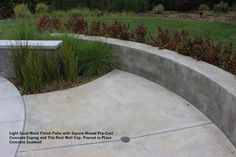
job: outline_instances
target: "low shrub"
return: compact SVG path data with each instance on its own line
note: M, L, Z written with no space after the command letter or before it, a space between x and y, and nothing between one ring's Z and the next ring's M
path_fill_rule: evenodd
M165 10L163 5L161 4L158 5L153 8L153 12L156 14L162 14L164 11Z
M213 42L210 36L210 34L207 34L204 38L196 36L195 38L191 37L187 31L178 32L176 31L172 31L158 27L158 33L156 37L152 37L151 42L153 46L158 46L159 48L163 48L173 50L181 54L185 55L190 56L198 60L201 60L222 68L234 74L236 74L235 72L236 64L235 65L236 54L233 50L232 44L227 44L223 47L221 42L215 43Z
M107 34L109 37L116 38L124 40L129 40L131 34L129 32L129 27L131 26L124 24L123 24L117 21L116 21L111 24L112 25L107 26L107 32L108 30Z
M90 77L95 76L99 76L108 72L115 68L117 64L117 61L115 56L113 52L111 47L103 43L97 42L90 42L79 40L77 44L81 46L78 46L77 52L76 50L79 60L79 64L80 72L83 76Z
M229 4L226 2L221 1L220 3L216 4L215 3L214 10L216 12L228 12L229 10Z
M201 4L198 9L200 11L209 11L211 9L207 6L209 5L203 4Z
M35 12L38 14L43 14L47 13L49 8L48 5L47 5L44 3L39 3L36 5Z
M92 21L90 25L88 33L89 35L100 36L106 36L108 31L108 27L104 22L96 21Z
M29 10L27 5L23 4L19 4L14 7L14 12L15 16L21 18L25 18L31 16L31 12Z
M67 30L71 31L69 32L78 33L85 34L88 30L88 25L86 21L83 19L85 18L75 15L71 17L70 18L70 19L66 21L65 27L66 25Z
M146 42L147 28L146 26L142 25L137 25L134 32L133 37L134 37L134 41L140 42L141 43L145 43Z
M48 15L40 17L37 21L37 30L42 32L46 31L50 32L54 30L61 31L63 27L63 23L61 22L60 18L56 17L46 16Z

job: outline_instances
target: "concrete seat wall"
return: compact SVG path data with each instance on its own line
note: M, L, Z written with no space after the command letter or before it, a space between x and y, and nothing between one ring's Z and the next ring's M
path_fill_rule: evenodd
M114 48L115 52L119 59L120 69L136 74L159 84L171 90L191 103L206 115L220 128L236 147L236 77L233 75L219 68L204 62L195 60L190 57L184 56L168 50L161 50L148 45L132 42L100 37L92 37L81 35L76 35L77 38L88 40L95 40L102 41L109 44Z

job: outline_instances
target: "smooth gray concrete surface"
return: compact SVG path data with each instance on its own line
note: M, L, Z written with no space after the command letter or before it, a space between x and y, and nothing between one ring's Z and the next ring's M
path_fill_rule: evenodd
M80 35L73 35L71 36L86 40L92 40L101 41L110 44L115 50L115 52L119 59L120 69L136 74L155 82L167 88L188 101L200 110L212 120L225 134L236 147L236 77L233 75L219 68L204 62L195 60L190 57L184 56L172 51L159 49L148 45L127 41L102 37L95 37Z
M187 101L172 92L153 82L133 74L118 70L115 70L94 81L84 85L66 90L40 94L24 96L26 108L26 120L25 131L106 131L113 132L112 140L45 140L42 144L38 145L33 144L29 145L21 145L16 157L39 157L48 156L52 157L101 156L105 157L116 156L146 156L165 157L169 156L176 157L193 157L197 156L218 157L236 157L236 151L234 147L221 131L203 114ZM120 138L124 136L129 136L132 140L128 143L121 143Z
M17 144L9 144L9 132L16 131L22 131L23 129L25 114L24 104L23 99L20 94L18 90L16 89L14 85L4 78L0 76L0 156L7 157L14 157L16 153L17 149L19 145Z

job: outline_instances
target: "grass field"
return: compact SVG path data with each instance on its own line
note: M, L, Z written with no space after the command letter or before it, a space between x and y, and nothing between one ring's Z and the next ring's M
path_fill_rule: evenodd
M93 16L95 17L85 17L86 20L90 22L94 20L99 21L97 20L102 21L106 23L112 23L112 21L117 20L124 23L129 23L131 27L132 28L133 28L138 24L143 24L147 26L149 31L149 33L154 34L157 30L157 25L161 26L163 28L168 28L174 30L184 30L182 29L188 30L191 34L193 36L203 36L207 33L210 32L214 41L221 41L225 43L231 42L234 44L234 48L236 48L236 26L235 24L231 24L216 22L197 21L189 20L176 20L160 17L141 17L131 16L127 17L121 16L122 17L106 16L99 17ZM12 38L11 34L13 33L14 35L14 31L19 25L19 21L12 19L10 20L1 20L0 23L0 39L10 39ZM35 18L31 18L33 19L26 19L25 21L29 26L27 27L34 27L35 25L34 20L35 22ZM36 28L31 28L34 29Z

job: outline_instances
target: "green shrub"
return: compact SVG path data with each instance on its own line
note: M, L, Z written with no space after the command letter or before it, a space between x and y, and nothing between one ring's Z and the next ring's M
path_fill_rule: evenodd
M31 12L29 10L27 5L23 4L19 4L15 6L14 9L14 13L16 17L22 18L31 16Z
M229 10L229 4L226 2L221 1L221 2L215 5L214 7L214 11L217 12L228 12Z
M44 14L48 12L48 7L49 9L48 5L47 5L44 3L39 3L36 5L35 12L38 14Z
M112 70L116 65L116 58L114 55L111 47L103 43L97 42L91 42L79 40L78 42L77 53L79 60L80 73L85 76L87 77L98 76L106 73Z
M211 9L207 6L209 5L203 4L201 4L198 9L200 11L209 11Z
M153 8L153 12L156 14L162 14L164 11L164 6L161 4L158 5Z

